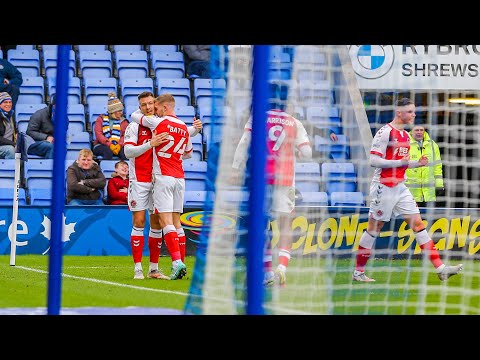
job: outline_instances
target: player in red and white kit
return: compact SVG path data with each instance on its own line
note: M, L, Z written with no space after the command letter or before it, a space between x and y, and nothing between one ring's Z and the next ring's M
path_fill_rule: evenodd
M274 282L282 286L286 284L286 271L289 264L292 239L291 234L291 219L295 206L295 163L297 158L304 160L312 158L312 148L306 130L301 122L282 110L274 109L267 112L267 142L266 179L272 197L271 212L275 213L279 222L280 232L278 265L274 274L272 267L271 245L268 241L264 259L265 277L264 283L269 285ZM247 150L251 139L252 122L250 118L244 128L244 132L235 152L233 163L233 178L237 178L240 168L246 164L248 154Z
M157 134L152 136L152 131L147 127L131 122L126 129L125 138L125 156L130 159L129 172L130 185L128 195L129 210L132 211L132 229L130 238L134 263L134 279L144 279L142 264L142 256L144 244L144 228L146 220L146 211L149 211L150 228L148 238L150 261L148 277L162 279L170 279L170 277L163 274L159 268L158 263L162 242L162 229L157 215L153 214L153 204L152 197L153 185L152 180L153 148L167 141L167 134ZM140 111L145 114L155 115L155 98L152 92L146 91L138 95ZM189 132L193 137L201 131L202 125L201 120L195 120L192 126L188 127Z
M376 238L379 234L385 222L389 222L392 216L402 215L407 223L413 231L416 239L420 247L428 256L435 269L440 280L444 281L462 270L463 264L452 266L447 266L443 263L433 242L430 238L421 217L418 207L405 182L405 173L407 168L411 168L425 166L428 162L428 158L423 156L417 161L410 161L409 153L410 145L408 133L403 127L414 123L415 116L415 106L412 100L403 98L396 102L395 117L390 123L385 125L375 134L370 152L370 163L375 169L370 188L370 206L367 230L362 235L356 257L356 266L352 277L353 281L369 282L376 281L366 276L364 271Z
M191 158L193 149L188 129L185 123L175 116L175 98L170 94L163 94L155 99L158 114L163 117L145 115L139 110L132 113L131 120L149 128L159 134L166 134L168 141L155 149L153 163L154 184L153 189L153 212L159 216L159 221L163 231L163 235L172 260L172 271L170 275L171 280L182 279L186 274L186 266L183 260L179 244L180 240L177 228L181 228L180 216L183 211L185 184L183 165L183 159Z

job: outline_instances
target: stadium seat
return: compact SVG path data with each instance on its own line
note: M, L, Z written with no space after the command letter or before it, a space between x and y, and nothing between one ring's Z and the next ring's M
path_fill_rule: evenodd
M186 185L185 190L198 190L202 191L206 190L207 162L205 161L201 161L190 159L183 161L183 166L184 168Z
M15 159L0 159L0 178L9 178L14 179L15 177Z
M84 50L80 50L78 55L79 59L79 67L81 71L83 79L92 78L108 78L113 76L112 68L113 64L112 59L112 55L110 51L105 49L103 50L96 50L92 51Z
M338 108L328 105L322 105L320 106L307 106L305 112L306 119L310 122L316 127L320 129L327 129L331 130L337 134L341 132L339 127L341 127Z
M193 148L192 158L188 160L200 161L204 160L203 151L203 139L202 134L198 134L195 136L191 137Z
M85 109L83 104L69 104L67 107L67 115L69 123L68 126L68 133L75 132L82 132L86 131Z
M350 149L349 140L347 136L341 134L337 134L338 141L334 142L329 138L327 138L317 135L314 136L314 147L316 151L327 154L330 158L337 162L347 162L350 158Z
M224 106L225 102L225 96L226 84L225 79L211 79L195 78L193 82L193 94L195 102L197 108L210 107L215 107Z
M322 179L327 193L347 191L348 192L356 191L357 175L353 163L349 162L341 163L334 162L332 163L322 163L321 168Z
M143 50L137 51L115 51L115 59L116 75L120 82L125 79L130 79L147 78L149 74L148 59L147 52ZM153 85L152 88L153 91Z
M91 77L85 78L84 76L83 83L86 105L93 101L107 104L108 100L108 93L113 91L116 95L118 91L118 82L116 78L110 77Z
M156 77L156 86L157 94L160 95L164 93L169 93L173 95L175 99L176 106L187 106L191 104L191 100L190 81L186 78L170 78L166 79Z
M17 103L15 110L16 117L15 118L17 125L18 131L26 133L27 127L28 129L28 124L33 113L48 106L44 103L36 104L29 104Z
M175 112L176 116L183 121L188 125L192 125L193 121L193 119L196 113L195 108L191 105L180 106L176 103Z
M151 52L151 66L153 74L157 79L163 79L184 78L185 74L185 64L184 57L183 53L179 51L173 52Z
M81 93L82 93L81 87L81 83L80 78L76 77L70 77L68 83L68 104L80 104L82 99ZM50 98L56 93L56 77L47 77L47 91Z
M19 50L28 50L35 49L35 45L32 45L23 44L19 45L16 45L16 49Z
M153 82L152 78L146 77L144 78L132 78L120 79L119 83L121 95L124 106L131 105L138 105L138 96L141 92L146 91L154 92L153 87Z
M58 49L58 45L54 44L56 45L41 45L41 48L43 52L47 51L48 52L54 52L56 53ZM70 49L72 49L72 46L70 46Z
M52 202L52 190L49 186L48 188L35 188L29 189L30 205L45 206L50 206Z
M18 46L17 49L9 49L7 55L7 60L11 63L21 72L23 77L36 77L41 76L40 65L40 55L38 50L32 48L30 49L18 49Z
M203 208L206 198L206 191L185 191L184 198L184 206L192 207Z
M4 187L0 184L0 206L11 206L13 205L14 187ZM25 189L23 188L19 188L18 195L18 205L27 205L26 194Z
M106 179L108 180L111 176L111 174L115 172L115 164L120 160L101 160L100 163L100 167L105 176Z
M35 188L44 188L51 189L52 184L53 170L53 159L29 159L24 165L26 185L29 190Z
M20 94L18 98L17 104L40 104L45 103L45 85L44 78L40 76L35 77L24 77L22 85L20 87Z
M45 72L45 76L47 79L52 77L54 78L56 77L57 59L57 51L49 49L47 50L43 50L43 68ZM75 53L72 48L69 53L70 53L69 62L69 77L76 77L76 57Z
M316 191L311 192L307 191L303 192L300 192L301 198L301 202L300 200L299 205L304 206L328 206L328 195L326 192Z
M133 44L124 44L120 45L113 45L113 51L117 52L122 51L143 51L143 45Z
M91 144L90 133L86 131L81 131L83 132L76 132L68 133L67 150L76 150L77 152L82 149L91 149Z
M149 45L149 49L150 53L158 52L162 53L169 52L175 52L179 51L178 45L165 45L161 44L163 45Z
M77 45L78 52L85 51L100 51L107 50L107 46L105 45L100 45L96 44L98 45Z
M330 206L365 206L365 201L364 196L362 192L355 191L353 192L332 192L330 195Z
M292 65L291 60L289 54L282 52L279 53L271 52L269 62L269 80L289 80L291 77Z
M316 192L320 191L320 184L321 180L320 171L320 166L318 162L297 162L295 165L295 185L296 189L302 193L307 192Z
M311 106L316 106L324 104L333 104L333 98L330 84L327 80L323 81L305 80L301 82L297 82L297 89L299 98L302 106L306 107Z

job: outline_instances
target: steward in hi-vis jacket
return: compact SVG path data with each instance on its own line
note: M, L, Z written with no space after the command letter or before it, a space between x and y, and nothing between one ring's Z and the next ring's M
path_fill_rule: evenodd
M432 140L423 125L415 125L409 134L410 138L410 160L419 160L422 155L428 156L428 163L425 167L412 168L406 169L406 184L409 188L415 200L421 203L436 201L437 195L444 194L444 186L443 173L440 152L437 143Z

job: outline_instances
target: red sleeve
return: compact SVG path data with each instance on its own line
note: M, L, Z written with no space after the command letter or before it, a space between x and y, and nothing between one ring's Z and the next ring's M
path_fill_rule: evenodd
M108 182L107 188L108 198L108 204L121 204L119 203L127 204L127 198L128 194L125 192L119 192L119 188L120 186L115 179L116 178L110 178Z

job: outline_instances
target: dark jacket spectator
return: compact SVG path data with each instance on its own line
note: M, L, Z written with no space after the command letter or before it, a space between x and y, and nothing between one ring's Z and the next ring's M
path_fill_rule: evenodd
M89 149L82 149L79 153L78 159L71 165L67 169L67 204L72 205L103 205L103 200L102 191L105 187L106 183L106 179L99 165L93 161L93 152Z
M111 177L108 181L107 188L107 204L112 205L128 205L128 195L129 181L128 174L129 172L128 163L124 161L120 161L115 164L115 168L116 172L112 173Z
M31 136L35 142L29 146L27 153L31 155L37 155L48 159L53 157L54 127L55 96L52 96L50 104L45 108L38 110L31 116L27 129L27 135Z
M0 92L5 92L9 93L12 98L12 106L14 110L16 105L20 92L20 87L23 82L23 78L21 72L11 63L8 60L0 58Z
M6 92L0 92L0 159L15 159L15 149L17 133L18 131L16 126L16 122L13 116L14 112L12 108L12 99L10 95Z
M187 77L211 78L210 65L210 45L183 45L183 51L186 56L186 61Z

